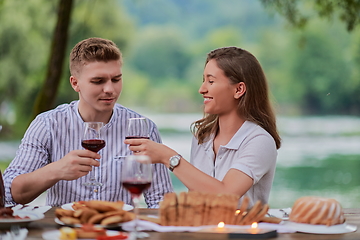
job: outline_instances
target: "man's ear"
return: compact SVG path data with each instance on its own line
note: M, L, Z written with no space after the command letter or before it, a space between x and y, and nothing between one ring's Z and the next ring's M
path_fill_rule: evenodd
M245 94L246 90L246 86L244 82L241 82L237 84L236 91L234 95L234 98L237 99L238 99Z
M70 76L70 83L73 89L77 92L81 91L80 90L78 85L78 81L76 77L72 76Z

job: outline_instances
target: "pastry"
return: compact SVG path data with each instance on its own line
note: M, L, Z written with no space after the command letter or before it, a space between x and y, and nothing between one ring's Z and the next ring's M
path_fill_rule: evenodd
M334 199L317 197L311 196L305 196L307 197L302 197L295 201L291 212L289 218L290 221L301 223L314 224L325 225L329 226L344 223L345 219L344 215L343 210L339 202Z

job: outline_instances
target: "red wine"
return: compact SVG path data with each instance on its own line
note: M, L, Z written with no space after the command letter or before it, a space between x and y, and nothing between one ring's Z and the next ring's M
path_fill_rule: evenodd
M129 136L125 137L125 139L151 139L149 137L143 136Z
M100 150L105 147L105 141L100 139L91 139L89 140L83 140L82 143L81 143L84 148L94 152L98 152Z
M130 193L135 195L139 195L145 190L149 188L151 184L151 182L145 181L126 181L121 184L130 192Z

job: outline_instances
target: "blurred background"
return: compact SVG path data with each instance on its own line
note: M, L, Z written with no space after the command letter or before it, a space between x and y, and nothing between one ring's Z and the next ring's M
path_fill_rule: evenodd
M357 207L360 200L360 100L360 32L359 27L360 3L350 0L297 1L291 0L130 0L60 0L56 1L38 0L18 1L0 0L0 124L3 128L0 134L0 168L2 173L14 156L21 139L28 125L35 115L63 103L67 103L78 98L69 83L68 56L72 47L78 42L89 37L99 37L111 39L120 47L124 56L124 89L118 102L151 118L159 127L163 142L189 158L191 137L190 124L202 117L202 97L198 92L202 79L202 74L206 54L213 49L226 46L235 46L243 48L254 54L262 65L267 76L271 91L271 98L277 113L278 124L283 146L279 149L276 173L270 199L270 207L275 208L291 207L294 201L301 196L314 195L335 198L345 207ZM185 187L172 175L176 192L186 191ZM43 195L38 201L43 203Z

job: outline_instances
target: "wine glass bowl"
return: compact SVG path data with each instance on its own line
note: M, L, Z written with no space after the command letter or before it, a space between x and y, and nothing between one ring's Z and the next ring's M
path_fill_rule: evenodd
M81 143L82 147L93 152L97 152L104 148L106 144L101 134L101 130L104 126L103 122L84 122L84 132ZM83 185L88 186L102 186L102 183L98 182L95 178L94 173L94 171L90 171L90 181L84 183Z
M100 150L106 146L105 141L101 139L91 139L87 140L82 140L82 147L91 151L96 152L100 151Z
M147 119L143 117L138 117L140 118L129 118L127 122L126 137L124 138L129 139L149 139L149 130L148 123Z

